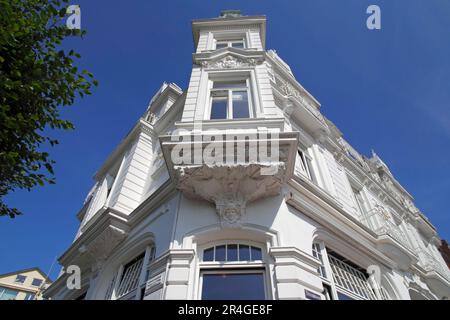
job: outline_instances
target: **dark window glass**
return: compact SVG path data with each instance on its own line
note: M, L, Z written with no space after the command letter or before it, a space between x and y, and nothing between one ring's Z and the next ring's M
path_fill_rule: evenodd
M250 259L250 249L248 245L239 245L239 260L242 261L249 261Z
M42 280L41 279L37 279L35 277L32 282L32 285L35 286L40 286L42 284Z
M253 247L252 245L251 250L251 260L262 260L262 258L261 249L259 248Z
M203 280L202 299L207 300L261 300L265 299L264 286L264 278L262 272L256 273L235 274L231 273L227 273L212 274L203 274Z
M26 279L26 276L21 275L17 275L15 281L17 283L24 283Z
M225 42L226 43L222 43L218 42L217 44L216 42L216 50L219 49L227 47L229 45Z
M244 46L243 42L233 42L232 45L232 47L236 48L240 48L243 49L244 47Z
M226 261L226 256L225 254L226 252L225 247L226 249L225 245L220 245L222 246L216 246L215 259L215 261Z
M303 170L306 171L306 166L307 166L305 162L305 158L303 152L300 150L298 150L298 154L300 158L301 164Z
M214 261L214 247L204 250L203 257L203 261Z
M227 261L238 261L238 257L237 246L236 244L232 244L227 246Z
M226 119L227 117L227 98L225 97L213 97L211 108L211 114L210 119Z
M25 300L34 300L35 296L35 294L30 293L26 293L26 295L24 299Z
M80 295L73 300L85 300L86 294L87 296L87 291L86 291Z
M336 293L338 294L338 299L341 300L356 300L352 298L347 295L340 292Z
M333 300L332 291L330 286L326 284L323 284L324 289L324 293L326 300Z
M241 118L249 118L249 111L248 98L247 91L233 91L232 95L233 103L233 117L234 119Z

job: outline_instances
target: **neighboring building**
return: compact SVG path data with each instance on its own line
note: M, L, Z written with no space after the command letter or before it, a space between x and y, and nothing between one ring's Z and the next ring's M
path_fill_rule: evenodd
M440 245L439 250L444 259L444 260L449 268L450 268L450 249L446 240L442 240L441 243L441 247Z
M0 275L0 300L43 300L42 293L52 282L39 268L35 267L33 268L25 269Z
M218 18L192 21L195 50L189 86L185 92L174 84L164 84L151 100L148 109L95 175L95 183L78 215L80 226L75 240L59 260L64 269L76 264L81 270L81 290L70 290L66 285L68 275L63 273L44 294L55 299L303 299L445 299L450 296L450 273L438 250L440 241L435 228L413 203L413 198L393 176L386 164L374 152L369 159L353 149L336 126L320 112L320 104L295 78L289 66L272 50L266 51L266 18L262 16L242 16L237 12L227 11ZM226 147L224 156L220 147Z

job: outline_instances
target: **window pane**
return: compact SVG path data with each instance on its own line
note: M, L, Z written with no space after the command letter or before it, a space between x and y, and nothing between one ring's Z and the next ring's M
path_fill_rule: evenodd
M251 250L251 259L252 261L257 260L262 260L261 249L259 248L253 247L252 245Z
M227 98L217 97L212 98L211 113L210 119L226 119L227 117Z
M250 253L249 249L250 249L248 245L239 245L239 260L242 261L249 261L250 259Z
M42 280L41 279L37 279L35 277L32 282L32 285L35 286L40 286L42 284Z
M223 48L228 46L229 45L225 42L217 42L216 45L216 50L219 49Z
M17 283L24 283L26 278L26 276L21 275L17 275L15 281Z
M203 257L203 261L214 261L214 247L204 250Z
M221 245L216 247L215 257L215 261L226 261L225 250L225 245Z
M233 245L227 245L227 261L238 261L238 257L237 246L236 244L231 244Z
M298 150L299 160L299 164L302 171L306 173L306 169L305 158L303 152L300 150Z
M264 281L263 272L258 273L238 274L229 273L207 274L203 274L203 280L202 299L207 300L261 300L265 299L264 286Z
M239 88L245 88L247 87L245 79L241 81L214 81L213 86L214 89L220 89Z
M17 291L11 289L5 288L0 288L0 300L14 300L16 297L18 293Z
M241 40L240 42L232 42L232 47L237 48L241 48L243 49L244 48L244 44Z
M24 300L34 300L35 296L35 295L31 293L27 293Z
M337 292L338 296L338 299L341 300L356 300L343 293L339 292Z
M233 96L233 117L234 119L239 118L249 118L249 113L248 98L247 91L233 91L232 98Z

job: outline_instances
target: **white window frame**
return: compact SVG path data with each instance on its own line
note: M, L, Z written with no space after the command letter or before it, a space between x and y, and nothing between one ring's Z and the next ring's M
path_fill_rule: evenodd
M205 112L205 120L233 120L233 91L246 91L249 111L249 118L235 118L238 119L250 119L255 117L255 110L253 104L253 96L251 79L250 75L245 76L232 74L230 75L223 75L227 77L218 77L212 76L208 81L208 99L207 112ZM211 119L212 105L214 97L213 92L220 92L223 91L228 92L224 96L227 100L227 115L225 119ZM213 88L214 82L222 82L226 82L241 81L245 81L246 86L242 87L223 89L217 89Z
M250 32L249 30L223 30L219 31L213 31L209 33L207 44L207 50L217 50L216 47L217 42L228 42L239 41L243 40L244 49L252 48L252 44Z
M370 284L367 278L364 284L361 278L362 272L356 269L352 266L336 257L332 256L328 253L324 242L320 241L314 241L313 244L318 244L320 248L320 253L321 253L326 274L326 277L321 276L322 282L331 288L331 298L334 300L339 300L338 292L356 300L369 300L371 299L376 300L378 298ZM365 297L359 293L351 291L344 286L336 282L336 274L334 270L341 271L336 269L335 261L331 262L332 259L340 261L341 264L345 264L348 268L352 268L350 272L352 275L351 280L346 273L339 273L338 275L346 281L350 283L352 287L358 286L360 291L366 287L370 290L368 295L370 298Z
M363 190L351 185L351 187L355 203L357 205L357 209L359 213L363 216L367 215L368 211L367 207L366 206L366 201L364 197Z
M154 245L150 245L145 248L142 265L138 274L138 279L136 287L128 292L119 296L117 296L119 288L121 284L122 278L125 271L124 269L127 264L131 261L142 255L142 252L136 255L132 259L128 259L123 263L119 266L118 270L114 275L111 280L110 284L109 284L105 293L105 299L116 300L130 300L128 299L140 300L142 288L144 288L148 279L147 280L149 266L154 259L155 255L156 249Z
M300 172L304 175L312 182L317 185L318 185L317 175L315 174L312 162L313 162L313 158L310 156L306 150L300 147L297 151L297 155L299 159L301 165L301 169Z
M222 44L226 44L225 48L226 47L233 47L233 43L242 43L243 47L242 49L246 49L247 48L246 41L245 37L242 37L242 39L240 38L221 40L223 39L214 39L214 49L217 50L217 44L221 43Z
M236 241L225 241L210 243L203 245L198 248L199 256L198 278L197 299L202 299L203 281L203 274L237 273L239 274L248 273L257 273L261 272L263 274L264 284L264 291L265 299L267 300L271 299L270 274L267 263L267 253L265 248L262 244L245 241L234 240ZM261 260L243 261L203 261L203 254L206 249L223 245L231 245L229 244L245 245L252 246L261 249Z
M327 271L325 268L324 258L323 254L324 250L322 247L322 244L318 242L314 242L312 246L312 250L313 256L321 262L321 264L318 268L318 272L321 278L325 279L329 278L327 276Z

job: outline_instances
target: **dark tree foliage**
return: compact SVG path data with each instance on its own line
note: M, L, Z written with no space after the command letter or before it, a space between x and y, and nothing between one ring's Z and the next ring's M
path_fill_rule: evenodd
M91 86L97 84L90 72L76 68L73 60L81 57L77 52L57 48L66 37L84 37L85 31L67 28L65 23L67 0L0 0L0 215L14 217L21 213L18 209L9 207L4 201L4 197L10 192L16 189L30 189L36 186L55 183L53 168L54 161L42 149L47 146L53 146L59 142L44 134L52 129L68 130L75 128L71 122L61 119L59 110L63 106L72 105L78 95L82 97L91 93Z

